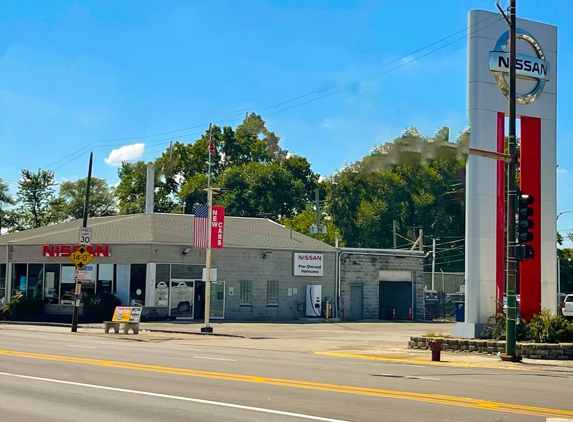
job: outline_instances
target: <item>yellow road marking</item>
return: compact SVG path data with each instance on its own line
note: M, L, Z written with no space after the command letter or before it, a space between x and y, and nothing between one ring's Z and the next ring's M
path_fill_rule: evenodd
M306 381L276 378L260 377L256 376L217 372L125 362L66 356L6 350L0 350L0 355L21 358L36 359L69 363L73 363L159 373L231 381L253 383L320 391L360 395L413 401L511 413L546 417L566 417L573 418L573 411L498 402L445 395L382 389L322 383Z
M517 366L509 366L463 362L458 362L444 361L436 362L427 360L402 358L383 357L372 355L350 354L331 352L316 352L313 354L317 355L346 358L360 359L369 360L411 364L422 365L435 365L439 366L462 367L497 369L524 371L542 371L542 368Z

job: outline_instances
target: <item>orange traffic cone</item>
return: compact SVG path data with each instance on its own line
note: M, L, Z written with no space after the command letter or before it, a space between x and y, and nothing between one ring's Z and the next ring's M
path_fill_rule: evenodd
M412 308L409 308L408 317L409 320L413 319L412 318Z
M392 319L394 319L395 321L396 317L396 313L394 308L393 307L392 315Z

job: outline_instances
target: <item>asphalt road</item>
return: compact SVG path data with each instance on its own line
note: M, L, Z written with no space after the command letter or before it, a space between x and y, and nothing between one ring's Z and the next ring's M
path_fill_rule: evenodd
M79 334L8 330L0 330L0 421L122 421L300 421L304 420L341 421L546 421L547 417L573 419L573 402L570 398L573 374L570 370L534 371L421 365L357 360L293 352L199 346L175 341L155 343L137 341L137 336L92 337Z

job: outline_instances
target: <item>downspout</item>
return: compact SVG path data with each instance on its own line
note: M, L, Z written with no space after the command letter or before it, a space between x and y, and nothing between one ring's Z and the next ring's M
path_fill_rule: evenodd
M11 266L9 262L10 253L10 246L8 242L6 244L6 268L5 299L6 303L11 300L12 282L12 275Z

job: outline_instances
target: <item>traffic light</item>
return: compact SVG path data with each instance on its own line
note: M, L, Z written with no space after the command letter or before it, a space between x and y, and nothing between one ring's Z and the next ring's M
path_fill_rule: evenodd
M534 223L529 217L533 216L534 212L531 205L534 201L533 196L518 192L518 208L517 212L518 216L517 249L516 254L519 260L534 259L534 251L532 247L526 244L534 240L534 236L530 230L534 227Z

